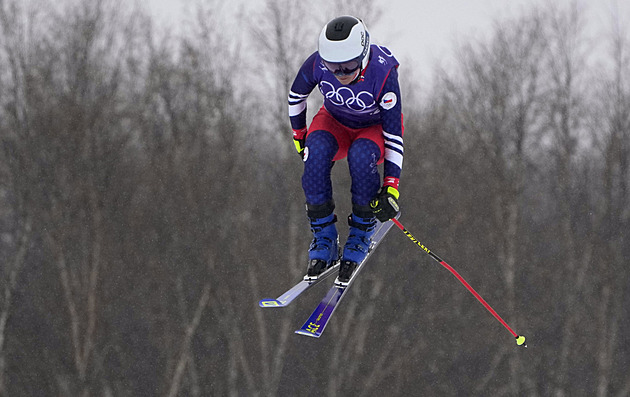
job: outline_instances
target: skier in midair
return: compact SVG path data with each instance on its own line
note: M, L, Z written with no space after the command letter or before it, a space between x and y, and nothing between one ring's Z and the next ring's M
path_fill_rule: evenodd
M299 70L289 92L289 113L295 147L305 163L302 182L313 239L309 249L309 260L306 279L314 279L341 259L338 282L347 283L355 269L367 255L377 219L383 223L398 214L399 182L403 159L403 128L400 91L398 80L398 62L387 48L370 43L369 34L363 21L353 16L342 16L332 20L325 25L318 39L318 50L309 56ZM349 234L340 259L331 177L333 162L347 157L351 179L352 213L348 218ZM324 98L324 103L307 129L307 97L317 85ZM384 176L382 184L377 166L383 161Z

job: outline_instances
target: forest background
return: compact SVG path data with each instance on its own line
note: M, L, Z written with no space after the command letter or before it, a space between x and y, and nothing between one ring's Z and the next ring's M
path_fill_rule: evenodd
M261 310L256 304L261 297L275 297L302 277L310 238L300 183L302 164L292 145L286 100L288 89L302 61L314 50L314 38L328 19L347 12L378 25L379 10L368 2L354 0L327 7L311 18L305 3L289 0L265 1L261 15L243 15L237 30L219 0L202 3L177 35L160 30L149 15L115 0L69 1L55 8L39 8L17 0L0 0L0 396L222 396L329 395L630 396L630 282L630 76L630 29L612 17L610 35L592 42L583 33L589 15L574 5L536 7L517 16L497 21L487 38L458 43L454 64L436 68L432 83L420 87L404 63L400 68L405 124L405 161L401 187L402 222L423 242L456 268L511 326L528 337L528 349L518 348L509 334L449 273L393 229L349 292L321 340L293 335L326 290L315 289L284 310ZM337 212L342 220L350 210L347 166L334 167ZM317 109L322 97L312 95L310 113Z

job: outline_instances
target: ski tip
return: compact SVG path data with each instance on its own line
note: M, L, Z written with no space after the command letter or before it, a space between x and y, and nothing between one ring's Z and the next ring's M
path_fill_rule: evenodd
M286 306L281 302L276 299L263 299L259 301L259 306L262 307L282 307Z
M310 332L303 329L298 329L300 330L296 330L295 333L300 335L307 336L315 338L319 338L321 335L322 334Z

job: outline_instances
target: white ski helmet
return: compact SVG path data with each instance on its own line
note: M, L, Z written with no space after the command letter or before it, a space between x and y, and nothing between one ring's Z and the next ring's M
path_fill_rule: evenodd
M370 45L369 34L363 21L355 17L346 15L346 16L337 17L326 24L320 33L318 45L318 52L328 70L337 75L345 75L353 73L359 68L364 69L367 65L369 58Z

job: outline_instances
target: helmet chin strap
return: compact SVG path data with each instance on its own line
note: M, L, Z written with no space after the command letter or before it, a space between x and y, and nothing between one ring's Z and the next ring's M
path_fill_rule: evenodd
M369 60L365 67L362 66L358 71L356 76L352 81L350 84L353 84L363 79L364 77L365 72L367 69L367 64L369 64Z
M350 83L351 84L353 84L357 82L362 76L361 77L363 70L362 67L355 72L356 74L356 75Z

